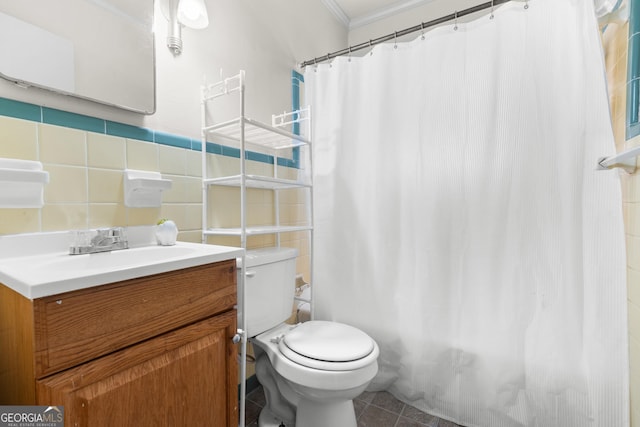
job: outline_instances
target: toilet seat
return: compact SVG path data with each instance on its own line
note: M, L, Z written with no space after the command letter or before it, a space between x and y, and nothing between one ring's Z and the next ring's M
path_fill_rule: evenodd
M347 371L359 369L371 363L371 357L376 358L378 352L374 352L375 344L372 338L362 331L351 326L340 323L327 321L308 321L297 326L282 336L278 343L279 350L286 358L300 365L315 369L334 371Z

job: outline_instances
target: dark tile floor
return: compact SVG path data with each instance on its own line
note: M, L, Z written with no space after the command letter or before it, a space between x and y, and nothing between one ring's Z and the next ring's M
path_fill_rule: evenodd
M353 401L359 427L462 427L457 424L430 415L420 411L398 400L388 392L365 392ZM246 427L258 427L257 419L260 411L265 404L264 394L261 385L247 395L246 408Z

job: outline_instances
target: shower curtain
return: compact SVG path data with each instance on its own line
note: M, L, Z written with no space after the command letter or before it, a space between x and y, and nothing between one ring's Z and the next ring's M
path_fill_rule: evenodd
M624 236L620 188L617 171L595 171L597 158L615 153L607 97L602 54L593 3L582 0L532 0L527 3L513 1L473 22L442 27L421 35L411 42L379 45L362 57L339 57L329 64L307 67L305 74L306 96L314 115L314 294L316 317L352 324L369 333L380 345L379 372L369 389L386 390L419 409L466 426L501 427L623 427L628 425L628 367Z

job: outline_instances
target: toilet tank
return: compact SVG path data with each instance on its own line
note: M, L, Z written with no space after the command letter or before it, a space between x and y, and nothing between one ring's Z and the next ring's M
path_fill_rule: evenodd
M245 304L247 336L252 337L280 324L291 316L295 292L297 250L293 248L264 248L245 252L245 265L238 259L238 284L244 274L246 303ZM239 327L241 327L242 314L239 309ZM238 297L240 301L243 295L239 292Z

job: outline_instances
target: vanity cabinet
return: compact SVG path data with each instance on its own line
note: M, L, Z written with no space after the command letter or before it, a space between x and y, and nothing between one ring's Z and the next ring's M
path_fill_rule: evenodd
M236 268L234 259L31 300L25 298L6 287L0 286L2 309L0 316L0 388L0 404L45 405L65 406L65 426L237 426L237 349L232 339L236 333Z

